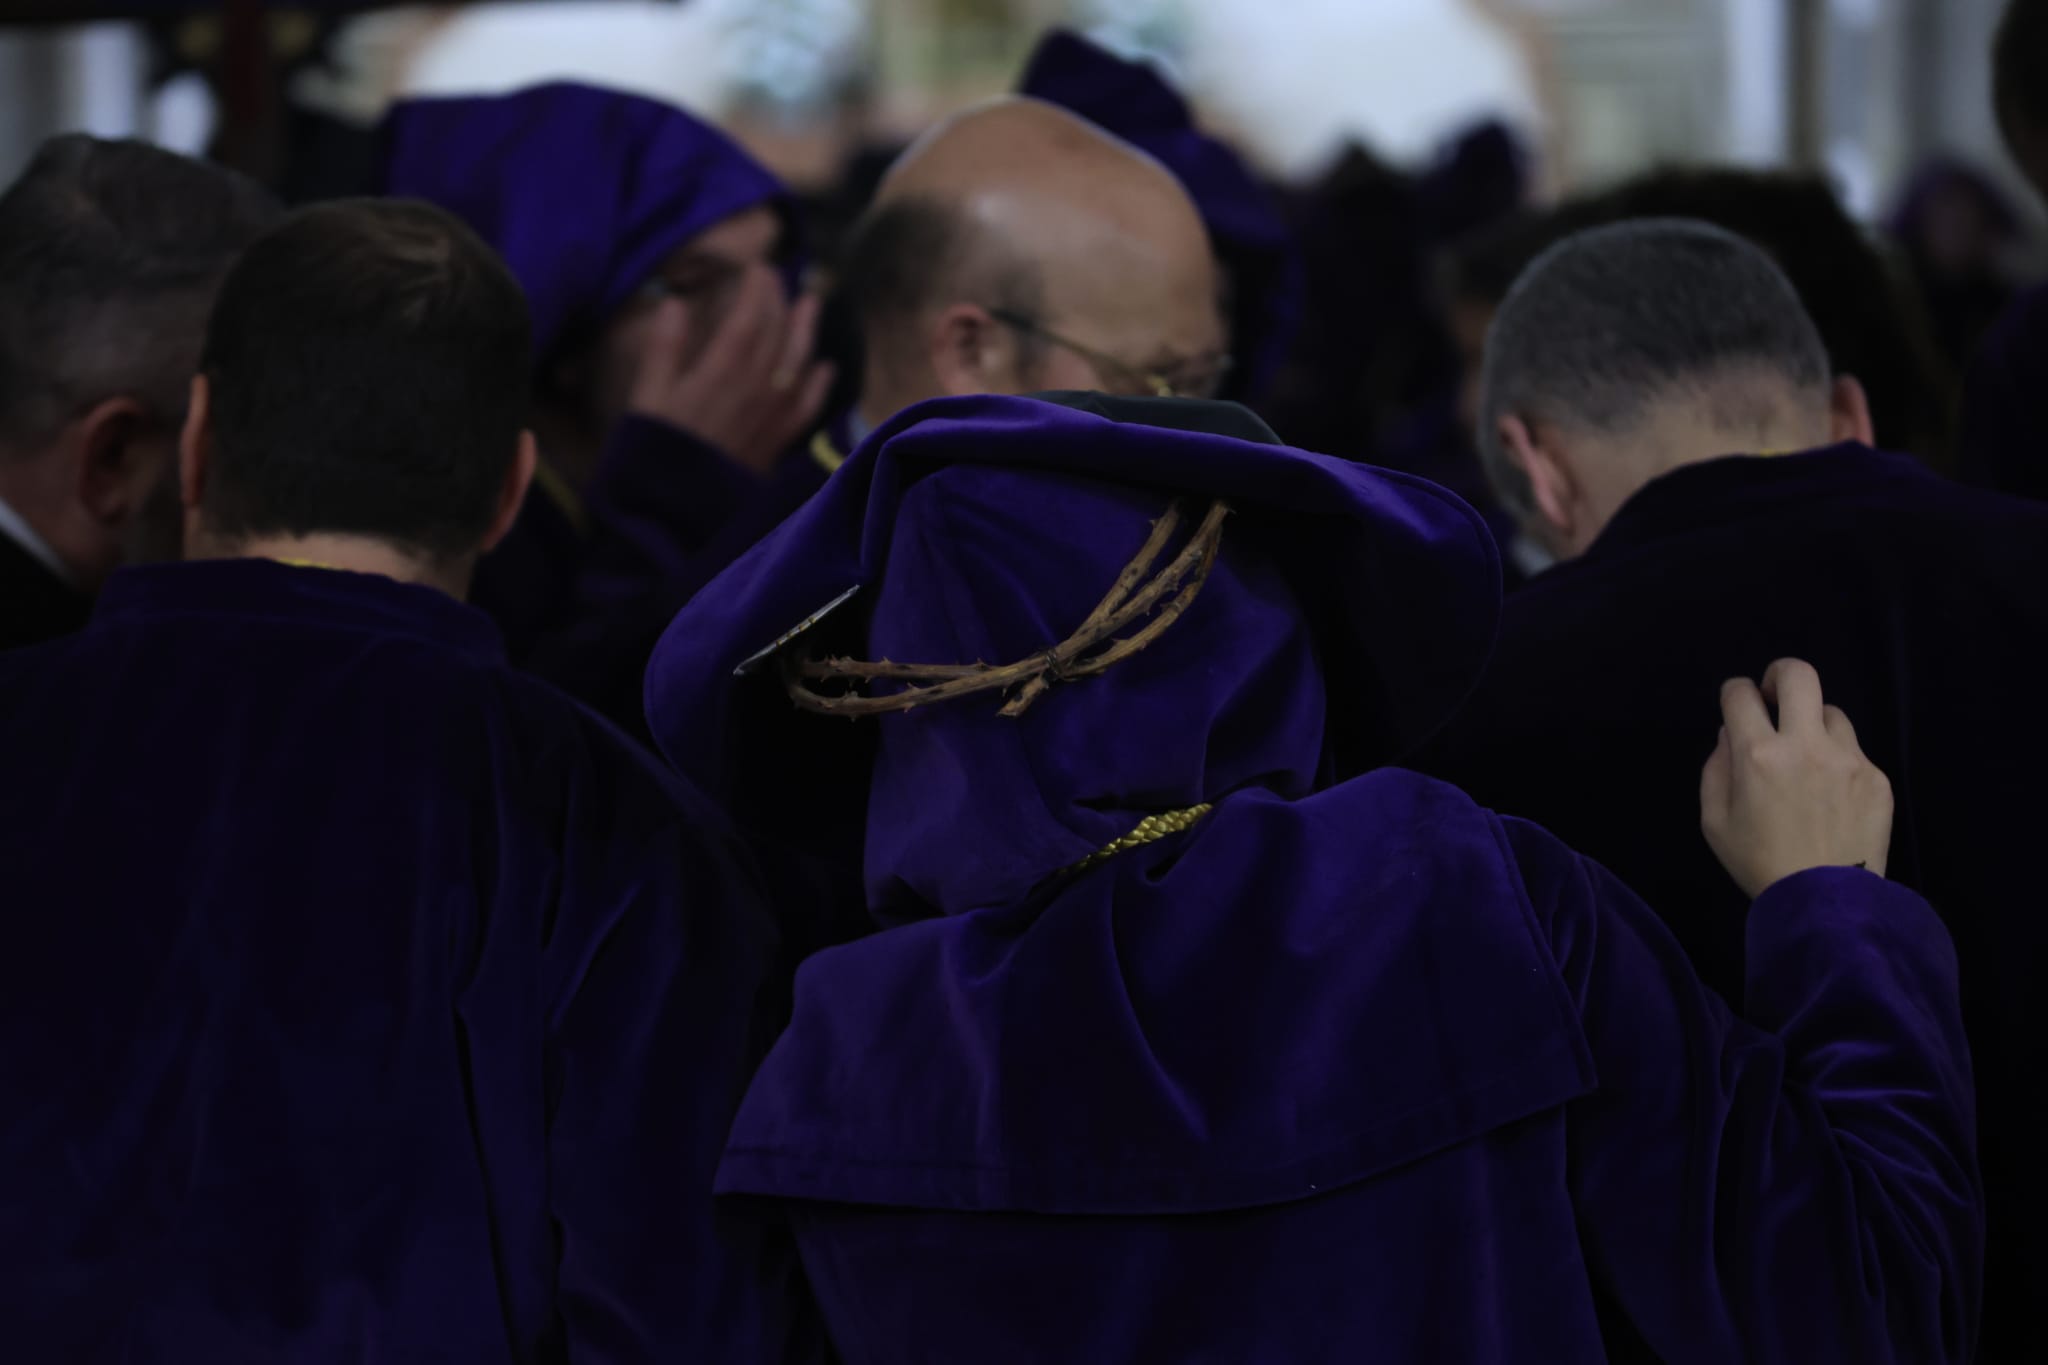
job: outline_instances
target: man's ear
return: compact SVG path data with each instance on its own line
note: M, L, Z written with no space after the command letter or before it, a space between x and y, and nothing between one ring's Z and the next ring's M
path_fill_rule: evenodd
M973 303L956 303L943 310L929 331L929 359L942 391L947 395L958 396L1004 391L1008 375L1007 357L1015 350L1005 330L987 310Z
M100 525L121 529L147 500L163 472L165 452L161 428L139 400L124 396L101 400L73 422L70 441L76 456L74 475L78 501Z
M1836 443L1855 441L1868 446L1875 445L1875 434L1866 390L1854 376L1843 375L1833 381L1830 398L1830 418L1831 440Z
M536 439L531 431L522 431L519 436L517 453L500 489L498 503L492 522L479 549L481 553L487 553L501 543L512 529L523 506L538 467L538 451Z
M1574 544L1576 523L1580 516L1578 481L1568 454L1552 428L1533 423L1510 413L1498 418L1498 438L1505 451L1527 478L1535 508L1551 538L1561 544Z
M204 375L198 375L191 381L187 415L178 443L178 476L179 498L188 515L197 511L203 501L212 452L212 444L209 382Z

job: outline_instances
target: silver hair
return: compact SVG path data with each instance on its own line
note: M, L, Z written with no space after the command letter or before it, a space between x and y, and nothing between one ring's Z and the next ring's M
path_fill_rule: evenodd
M213 293L240 250L276 221L280 211L265 191L238 174L148 145L69 134L48 141L16 182L0 194L0 453L35 449L85 405L121 395L140 399L160 418L173 419L183 408Z
M1500 441L1500 421L1510 415L1609 435L1623 432L1676 390L1714 397L1716 423L1734 428L1752 420L1769 395L1744 402L1760 374L1798 390L1826 390L1832 376L1826 348L1790 281L1761 248L1723 229L1688 219L1640 219L1582 231L1549 248L1523 272L1498 309L1486 345L1477 439L1483 467L1504 507L1524 521L1535 513L1530 482Z

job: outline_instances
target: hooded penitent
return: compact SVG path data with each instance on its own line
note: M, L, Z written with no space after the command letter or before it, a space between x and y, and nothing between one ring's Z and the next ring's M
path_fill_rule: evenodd
M435 202L463 219L502 254L529 296L537 363L547 363L565 337L609 320L677 248L728 217L784 198L782 184L721 131L682 109L642 96L573 83L552 83L504 95L412 98L396 105L386 125L386 193Z
M825 869L807 901L787 878L781 912L806 938L821 905L854 907L858 922L798 970L791 1021L752 1084L729 1138L719 1188L781 1201L834 1341L849 1359L1349 1360L1369 1341L1403 1358L1513 1362L1612 1358L1633 1332L1664 1358L1787 1360L1962 1357L1976 1246L1966 1072L1947 942L1926 905L1863 871L1815 872L1774 887L1753 913L1751 1026L1701 991L1682 954L1628 891L1545 836L1391 763L1456 707L1483 663L1499 603L1491 538L1469 508L1427 482L1282 448L1227 404L985 397L926 403L883 426L805 508L701 594L670 626L648 676L651 727L672 760L725 801L758 843ZM1730 1278L1722 1267L1761 1262L1798 1275Z
M1425 987L1369 990L1387 934L1422 919L1446 949L1474 928L1426 908L1440 893L1408 866L1358 870L1350 845L1318 848L1319 832L1377 818L1318 792L1401 753L1456 706L1485 658L1498 605L1497 570L1488 533L1468 507L1424 482L1231 436L1144 426L1041 401L987 396L922 405L884 426L813 502L676 619L649 672L650 721L672 761L722 796L757 837L828 860L844 887L861 878L871 922L901 927L847 951L910 962L947 921L993 969L1014 941L1033 947L1007 959L1010 990L977 995L985 1006L1047 990L1066 1003L1002 1045L1014 1063L997 1074L972 1040L995 1016L964 1030L920 1025L922 1056L851 1064L835 1045L834 1079L792 1074L796 1037L826 1019L805 1009L750 1099L734 1142L775 1147L848 1097L888 1130L842 1195L1087 1209L1201 1207L1287 1197L1312 1182L1338 1181L1571 1092L1585 1081L1575 1028L1525 943L1472 944L1468 966L1489 1004L1478 1012L1429 1003ZM1217 559L1184 613L1143 649L1095 676L1054 683L1019 716L992 694L859 721L797 712L774 659L733 671L850 589L859 589L780 653L940 666L1036 659L1068 639L1133 562L1170 506L1183 509L1160 566L1186 544L1220 501L1227 505ZM891 1015L884 986L899 969L871 959L837 982L835 1037L852 1040ZM1355 1059L1400 1014L1432 1042L1361 1083ZM1513 897L1510 872L1491 849L1463 873L1474 905ZM1499 1051L1516 1078L1477 1100L1442 1069L1481 1065L1497 1079ZM1182 831L1082 872L1089 857L1142 829ZM895 1138L910 1134L932 1164L889 1169ZM1349 916L1363 879L1374 888L1378 929ZM1071 1086L1118 1102L1079 1108L1058 1098ZM1075 400L1159 421L1161 407ZM1246 895L1271 896L1270 915L1243 915Z
M679 108L639 95L573 83L554 83L500 95L408 99L396 106L384 127L385 192L430 201L461 217L502 254L527 293L533 322L536 376L546 376L564 354L597 334L684 244L734 215L785 198L781 183L721 131ZM648 644L673 605L730 558L720 539L771 526L784 510L781 489L759 490L718 451L691 435L650 419L629 416L612 431L589 489L574 487L547 462L513 532L480 566L471 599L498 622L515 663L538 670L629 725ZM608 542L629 571L594 583L584 575L590 524L617 532ZM643 599L663 609L653 630L638 626Z

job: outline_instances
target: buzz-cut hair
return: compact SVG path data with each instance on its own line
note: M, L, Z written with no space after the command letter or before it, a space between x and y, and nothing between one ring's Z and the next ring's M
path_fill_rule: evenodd
M1503 447L1498 428L1506 416L1604 435L1623 434L1675 395L1694 397L1718 428L1741 432L1767 421L1775 397L1768 384L1825 394L1832 378L1826 348L1792 285L1762 249L1723 229L1687 219L1641 219L1581 231L1551 247L1528 266L1502 303L1487 340L1477 441L1487 474L1507 509L1525 519L1534 510L1528 479Z
M530 325L525 296L503 261L465 225L439 208L409 200L332 200L299 211L247 250L220 290L200 362L210 387L213 453L202 512L213 533L225 538L332 533L364 535L447 562L479 553L518 455L528 399Z

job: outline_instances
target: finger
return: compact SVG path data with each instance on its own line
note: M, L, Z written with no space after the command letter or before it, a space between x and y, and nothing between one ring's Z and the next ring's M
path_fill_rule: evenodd
M635 392L663 389L681 368L687 352L691 327L687 306L680 299L663 299L657 307L646 347L642 350L635 377Z
M778 274L766 265L754 264L747 267L740 287L742 301L757 324L751 335L751 343L743 357L748 375L771 376L779 364L789 325L791 309Z
M760 269L750 267L743 271L730 302L704 355L702 365L734 380L758 372L768 364L779 338L780 315L773 278L763 284Z
M786 447L812 428L822 412L837 373L835 367L827 362L817 362L805 372L796 400L788 406L788 418L779 428L779 445Z
M1736 678L1724 683L1721 695L1721 707L1726 730L1733 744L1751 744L1768 741L1776 736L1763 696L1756 685L1746 678Z
M671 372L687 352L690 333L692 329L688 305L680 299L664 298L657 307L647 353L667 362L667 367Z
M783 347L773 378L774 387L781 392L795 387L805 376L804 367L813 352L823 302L817 294L806 294L791 309Z
M1860 750L1860 746L1854 726L1847 715L1840 707L1831 704L1824 707L1823 719L1827 734L1833 739Z
M1700 792L1701 821L1704 828L1711 830L1718 827L1729 811L1732 789L1732 744L1728 729L1724 727L1720 730L1717 745L1702 768Z
M1762 693L1765 700L1776 705L1779 728L1782 733L1817 735L1824 733L1824 703L1820 677L1811 665L1801 660L1788 658L1775 661L1763 676Z

